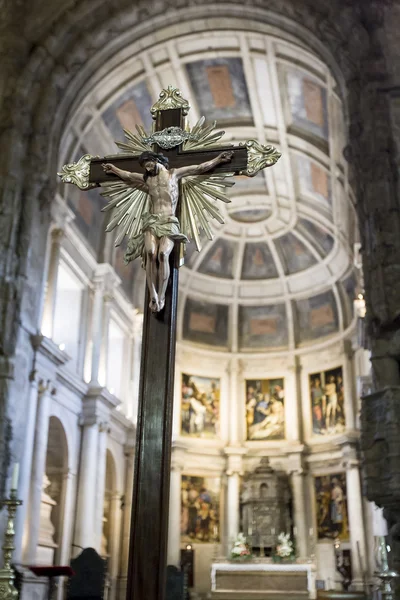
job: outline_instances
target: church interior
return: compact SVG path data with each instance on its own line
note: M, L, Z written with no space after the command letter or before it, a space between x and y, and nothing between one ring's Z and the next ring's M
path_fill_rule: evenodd
M188 124L193 127L202 116L225 131L224 141L237 144L251 138L274 145L282 155L277 164L253 177L238 176L221 211L225 223L211 222L213 240L203 237L201 253L189 242L179 276L167 563L185 573L186 599L398 598L394 583L400 569L400 298L400 213L399 209L400 77L399 44L400 6L395 0L289 0L145 1L68 0L53 2L6 2L1 24L2 85L0 131L1 164L0 489L2 499L17 489L13 560L22 600L49 598L48 577L35 575L27 565L68 566L84 549L93 548L105 561L103 599L126 600L144 307L145 275L139 260L124 264L127 239L115 247L115 232L106 233L105 199L97 188L84 191L61 182L56 172L85 155L104 156L118 153L115 143L139 126L151 132L151 108L162 89L174 85L189 102ZM52 593L57 600L71 598L66 577ZM7 510L3 502L0 517L0 547L6 538ZM394 574L392 584L376 578L386 565Z

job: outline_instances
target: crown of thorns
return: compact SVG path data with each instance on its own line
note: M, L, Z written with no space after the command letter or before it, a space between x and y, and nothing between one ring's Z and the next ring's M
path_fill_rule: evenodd
M169 161L167 157L160 153L150 152L152 151L146 151L141 154L138 159L140 166L142 166L148 161L153 161L157 162L161 164L165 167L168 167L169 163Z

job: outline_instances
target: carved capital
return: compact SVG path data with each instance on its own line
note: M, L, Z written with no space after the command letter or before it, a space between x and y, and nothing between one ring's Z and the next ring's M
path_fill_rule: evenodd
M241 447L225 447L224 451L227 457L227 465L226 472L227 476L239 475L243 477L244 471L243 460L243 456L248 452L247 448Z
M97 266L94 276L93 282L95 290L103 294L105 300L110 301L114 296L114 292L117 287L121 284L121 280L116 273L114 269L110 264L106 263L102 263Z

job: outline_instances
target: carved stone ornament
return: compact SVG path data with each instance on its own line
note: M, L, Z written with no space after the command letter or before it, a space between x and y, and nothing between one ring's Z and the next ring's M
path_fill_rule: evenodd
M267 167L273 166L279 159L281 155L273 145L264 145L255 140L248 140L243 145L247 147L248 151L247 168L246 174L249 176L254 176L261 170Z
M147 144L155 144L159 145L162 149L171 149L179 145L188 140L193 139L197 139L197 136L193 136L191 133L180 128L181 127L172 126L160 131L155 132L148 137L143 137L143 142Z
M159 100L151 107L151 112L153 119L156 119L157 113L163 110L168 110L181 108L183 115L187 115L190 109L190 106L187 100L182 97L180 90L169 85L168 88L161 91L159 95Z
M93 157L87 154L80 158L78 162L71 163L63 166L62 171L57 173L60 177L63 183L71 183L76 185L82 190L87 190L96 186L96 184L89 183L90 161Z

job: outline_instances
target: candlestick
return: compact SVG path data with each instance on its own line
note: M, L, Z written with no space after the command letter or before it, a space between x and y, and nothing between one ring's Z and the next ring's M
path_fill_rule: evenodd
M7 600L16 600L18 597L18 593L14 586L14 582L15 576L14 571L11 566L12 556L14 549L14 537L15 535L14 524L17 507L23 503L17 499L16 490L15 488L11 490L9 499L3 501L2 504L7 507L8 512L8 516L4 542L3 547L3 555L4 565L2 569L0 569L0 598ZM18 468L17 470L17 480L18 478Z
M12 490L16 490L18 489L19 469L19 463L15 463L14 466L12 475L11 488Z

